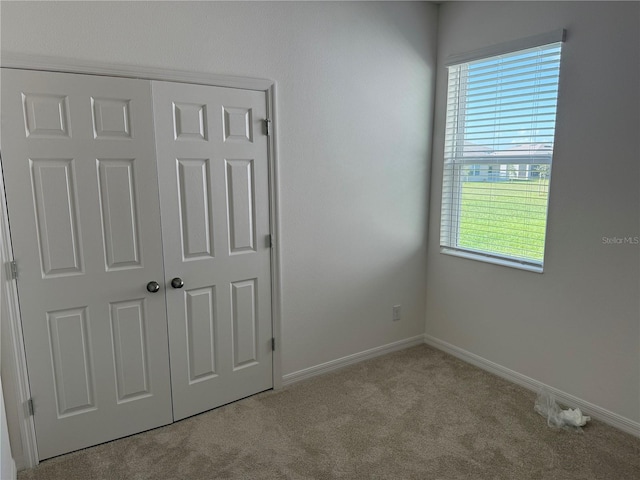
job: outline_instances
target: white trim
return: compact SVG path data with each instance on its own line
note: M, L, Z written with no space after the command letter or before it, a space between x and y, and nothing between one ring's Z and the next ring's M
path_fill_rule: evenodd
M6 68L58 72L143 79L148 80L156 80L225 87L249 90L266 91L271 87L273 81L265 79L197 72L189 72L171 69L118 64L105 62L83 61L68 58L21 54L12 52L3 52L0 58L0 67Z
M573 408L579 408L585 413L629 434L640 437L640 423L627 418L553 387L547 385L532 378L512 370L425 333L424 342L429 345L452 355L464 361L532 391L537 392L543 387L553 394L560 403Z
M559 42L566 42L566 29L559 29L554 31L489 46L465 53L450 55L445 61L445 66L451 66L469 62L483 58L487 58L500 55Z
M270 227L272 237L271 260L271 275L272 293L271 297L272 303L271 307L272 315L272 334L276 341L276 347L273 353L273 388L278 389L282 387L282 347L281 343L282 335L281 315L282 307L282 287L281 266L282 250L280 238L281 227L279 213L279 200L280 196L279 169L277 143L277 123L276 106L277 86L274 81L267 91L267 116L270 121L270 135L268 139L269 159Z
M440 253L444 254L473 260L507 267L519 269L536 273L543 273L543 265L538 266L521 262L504 257L505 258L500 258L482 254L478 254L473 252L455 249L441 246Z
M272 128L269 144L270 176L269 180L270 200L270 222L275 244L271 254L272 266L272 334L276 340L276 349L273 356L273 389L282 388L281 325L281 314L282 292L280 230L279 201L279 176L277 150L276 85L274 81L266 79L204 73L197 73L171 69L116 64L104 62L82 61L65 58L3 52L0 58L0 67L6 68L70 73L166 81L260 91L266 93L268 112ZM10 316L12 339L15 351L11 352L15 358L15 379L10 379L20 394L18 407L21 413L25 410L19 407L30 397L17 293L16 282L12 282L13 295ZM38 465L38 460L33 417L24 417L22 413L20 421L26 468ZM7 229L1 233L9 233L6 213L1 228ZM0 198L5 209L5 197L3 189ZM9 259L13 259L12 250L8 248Z
M20 439L22 444L23 458L15 459L20 463L16 467L25 468L35 467L38 463L37 447L33 417L27 414L23 406L31 396L30 392L26 362L26 356L22 334L22 327L16 280L7 279L6 285L2 285L5 290L8 318L1 320L8 322L7 329L3 330L9 334L9 352L2 352L3 362L8 360L11 373L10 378L2 378L5 391L14 392L13 400L17 403L18 418L20 429ZM2 249L0 253L0 263L9 262L14 260L11 241L4 185L4 178L0 170L0 234L1 238L0 245ZM7 274L3 271L3 277Z
M4 478L1 480L17 480L17 469L16 464L13 458L9 457L11 458L8 459L10 463L9 464L10 466L9 471L10 469L9 475L10 476L5 479Z
M419 345L425 342L423 334L394 342L340 358L288 374L283 376L283 386L289 385L315 376L327 373L340 368L367 360L396 351Z

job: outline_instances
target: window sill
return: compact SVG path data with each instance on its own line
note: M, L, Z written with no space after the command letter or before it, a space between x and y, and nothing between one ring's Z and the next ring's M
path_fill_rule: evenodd
M467 251L456 250L444 247L441 247L440 251L441 253L454 256L483 262L527 271L537 273L543 273L543 267L525 264L518 261L504 258L497 258L471 252Z

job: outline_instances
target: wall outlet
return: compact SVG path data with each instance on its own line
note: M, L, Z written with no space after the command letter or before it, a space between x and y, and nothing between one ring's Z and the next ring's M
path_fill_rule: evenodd
M394 305L392 308L392 321L399 321L401 318L401 305Z

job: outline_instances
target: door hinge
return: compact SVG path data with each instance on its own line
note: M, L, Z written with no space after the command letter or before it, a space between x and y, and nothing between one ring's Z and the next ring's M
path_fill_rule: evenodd
M266 239L266 243L268 248L273 248L274 244L273 240L273 236L272 234L268 234Z
M274 337L273 339L272 337L271 342L272 351L275 351L276 345L276 341Z
M7 262L7 267L8 277L12 279L18 279L18 272L17 265L16 261L10 261L12 262Z
M35 411L34 408L33 398L29 398L25 403L25 412L27 416L33 416Z
M271 134L271 120L269 119L265 119L264 122L265 130L265 134L268 136L272 135Z

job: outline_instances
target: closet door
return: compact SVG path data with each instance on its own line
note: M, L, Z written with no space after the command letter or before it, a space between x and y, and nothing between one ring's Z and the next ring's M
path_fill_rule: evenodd
M161 233L150 82L115 78L2 69L2 157L13 247L18 269L18 287L29 378L35 412L35 424L39 458L43 459L172 422L172 417Z
M266 97L264 92L153 81L153 90L166 278L174 419L180 419L225 404L272 387L271 312L268 170L267 138L262 127L266 114Z

